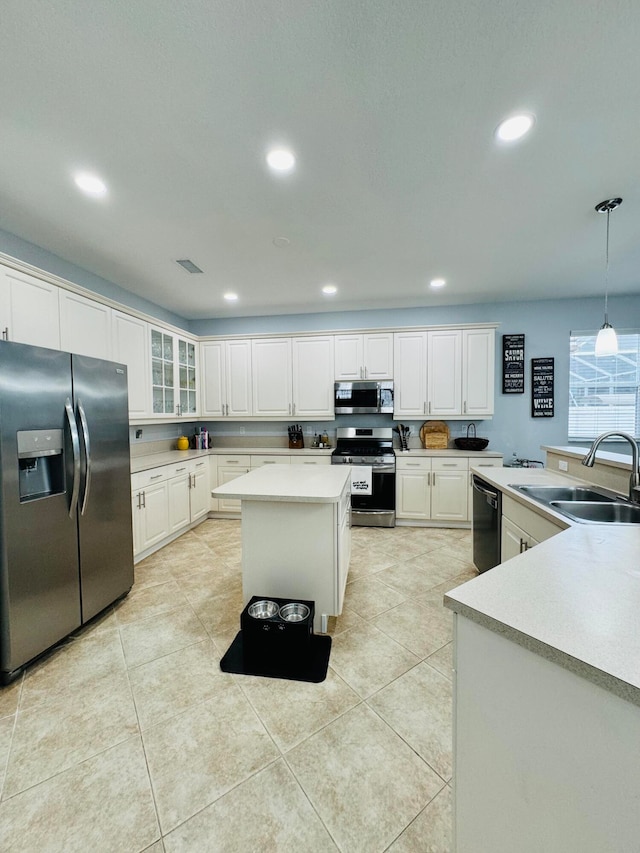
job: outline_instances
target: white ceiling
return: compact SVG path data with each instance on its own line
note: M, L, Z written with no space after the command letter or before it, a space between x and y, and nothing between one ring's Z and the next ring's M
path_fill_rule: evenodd
M633 0L272 0L4 0L0 5L0 226L188 319L597 295L603 294L606 218L593 212L597 202L620 194L625 203L611 215L610 293L639 293L640 244L640 3ZM492 134L503 117L524 108L538 117L533 132L518 145L498 146ZM299 162L293 175L276 178L265 168L264 153L275 143L293 148ZM80 195L70 177L80 167L98 172L110 186L102 202ZM205 272L189 276L174 261L188 257ZM449 286L437 295L427 285L434 276L445 276ZM319 288L330 281L340 288L335 297L323 297ZM226 290L236 290L240 300L231 307L221 297ZM291 241L285 249L273 244L282 235Z

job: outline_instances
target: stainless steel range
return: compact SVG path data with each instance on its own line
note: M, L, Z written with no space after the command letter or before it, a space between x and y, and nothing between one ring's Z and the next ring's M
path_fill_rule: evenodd
M393 448L393 435L392 428L338 428L336 438L336 448L332 455L332 464L348 464L356 467L361 466L371 469L371 494L351 494L351 523L356 526L395 527L396 471L395 454Z

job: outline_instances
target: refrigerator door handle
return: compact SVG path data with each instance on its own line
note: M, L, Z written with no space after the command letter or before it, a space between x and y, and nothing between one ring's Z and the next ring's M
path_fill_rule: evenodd
M73 461L73 484L69 512L69 516L73 517L77 507L79 492L80 466L80 449L79 436L70 398L66 398L65 409L72 443Z
M82 431L86 462L84 487L82 500L80 509L81 515L84 515L90 491L91 481L91 452L89 428L84 408L80 400L78 400L78 412Z

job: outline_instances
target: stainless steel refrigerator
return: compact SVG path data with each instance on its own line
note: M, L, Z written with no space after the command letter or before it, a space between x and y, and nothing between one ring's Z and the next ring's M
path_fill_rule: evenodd
M128 592L133 583L133 561L130 483L127 374L125 365L12 342L0 342L0 681L8 683L32 660Z

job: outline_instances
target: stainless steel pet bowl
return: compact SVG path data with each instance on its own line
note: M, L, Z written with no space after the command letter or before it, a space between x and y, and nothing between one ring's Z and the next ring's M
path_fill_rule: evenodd
M274 617L278 611L278 606L274 601L268 600L259 600L250 605L248 609L249 616L258 619L268 619Z
M280 618L284 621L291 622L300 622L308 618L310 611L309 607L306 605L298 602L294 602L286 605L280 608L279 613Z

